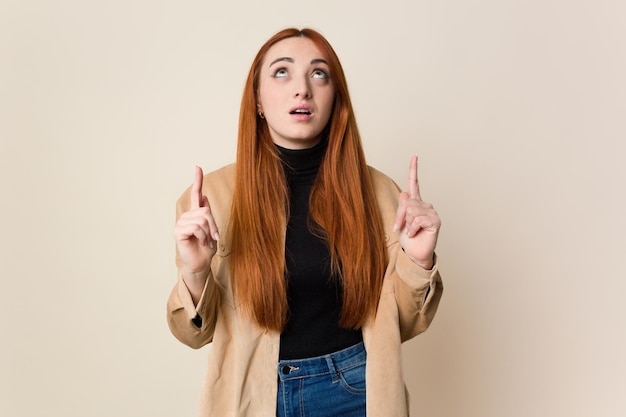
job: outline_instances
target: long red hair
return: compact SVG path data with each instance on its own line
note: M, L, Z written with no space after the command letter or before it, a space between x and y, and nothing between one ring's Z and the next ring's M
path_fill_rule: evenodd
M289 206L287 185L279 155L270 135L267 124L257 113L257 97L260 67L269 48L286 38L302 36L311 40L327 60L335 90L333 111L325 131L328 135L327 149L310 196L310 217L320 228L330 250L332 272L342 280L343 302L340 325L345 328L360 328L371 315L375 314L381 290L386 263L383 226L372 183L366 163L343 69L333 48L322 35L311 29L291 29L279 31L262 46L254 59L245 84L240 112L236 168L236 180L230 227L232 241L231 262L232 285L235 296L244 309L261 327L281 331L288 320L287 285L285 274L285 250L284 245Z

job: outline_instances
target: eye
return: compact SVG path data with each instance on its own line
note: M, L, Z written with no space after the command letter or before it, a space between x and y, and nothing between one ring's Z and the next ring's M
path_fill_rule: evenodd
M312 74L312 78L321 79L329 79L329 76L327 72L321 69L315 69Z
M284 68L279 68L275 70L272 75L275 78L282 78L287 77L288 74L286 69Z

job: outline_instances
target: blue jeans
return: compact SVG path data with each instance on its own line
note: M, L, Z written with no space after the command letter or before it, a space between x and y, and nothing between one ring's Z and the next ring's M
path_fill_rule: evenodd
M278 376L277 417L364 417L366 413L366 395L365 376L366 354L363 342L343 350L330 354L312 358L293 360L283 360L278 363Z

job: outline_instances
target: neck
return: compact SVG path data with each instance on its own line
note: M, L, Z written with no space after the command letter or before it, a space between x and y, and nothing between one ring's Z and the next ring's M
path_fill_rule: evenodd
M327 141L323 140L311 148L301 149L288 149L275 144L278 151L284 167L288 182L311 182L315 179L325 153L327 146Z

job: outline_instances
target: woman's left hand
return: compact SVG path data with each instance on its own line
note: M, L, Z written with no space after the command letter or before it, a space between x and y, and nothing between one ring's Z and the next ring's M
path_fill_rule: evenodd
M417 156L411 158L408 181L408 192L402 192L399 197L398 208L393 230L400 231L399 241L403 249L415 264L427 270L432 269L434 262L434 254L441 222L440 218L431 204L423 201L420 194L418 179L418 167Z

